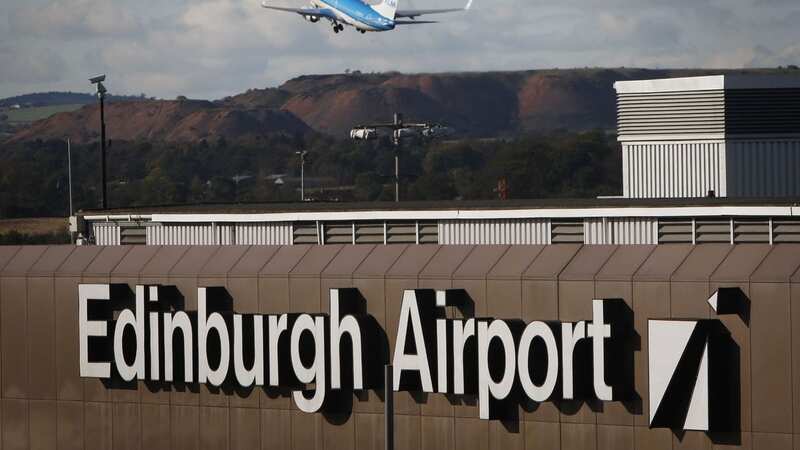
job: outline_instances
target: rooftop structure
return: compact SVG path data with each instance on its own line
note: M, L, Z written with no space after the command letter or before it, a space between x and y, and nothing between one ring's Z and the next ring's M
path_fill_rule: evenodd
M623 198L568 200L563 199L495 202L432 202L329 204L211 205L84 212L73 227L98 245L142 244L151 245L235 245L354 244L525 245L564 243L625 245L687 243L800 243L800 77L720 76L619 82L615 85L619 98L619 137L623 153Z
M618 82L614 85L618 95L618 134L623 150L623 196L630 198L684 198L712 196L729 197L789 197L800 196L800 76L721 75L702 77Z

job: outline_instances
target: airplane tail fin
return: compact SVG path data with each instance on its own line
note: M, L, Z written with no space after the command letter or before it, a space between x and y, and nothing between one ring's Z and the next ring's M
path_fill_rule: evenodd
M366 2L377 12L383 16L392 20L394 20L397 9L397 4L398 0L372 0Z

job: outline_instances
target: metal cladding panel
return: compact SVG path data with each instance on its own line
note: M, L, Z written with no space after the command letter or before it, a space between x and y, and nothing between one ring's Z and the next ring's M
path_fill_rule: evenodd
M20 250L22 248L19 246L0 246L0 273L5 266L9 263Z
M784 89L740 89L726 90L725 95L726 109L726 132L731 135L774 134L782 135L791 134L797 134L800 129L800 88Z
M261 270L278 252L281 247L275 246L251 246L248 250L239 260L229 273L229 275L240 277L257 275Z
M473 279L485 279L491 270L509 250L511 246L476 246L474 250L459 266L453 276L456 279L468 280Z
M171 276L197 276L201 275L203 267L209 262L222 247L212 246L194 246L189 249L171 269L168 274Z
M674 273L695 247L691 245L679 244L671 245L657 246L646 261L641 266L634 276L634 281L669 281Z
M233 245L233 240L234 226L230 224L217 225L218 224L172 224L168 225L160 224L152 224L146 227L146 239L147 245Z
M705 198L711 190L718 196L728 196L726 172L726 144L722 141L678 141L659 143L623 143L623 195L628 198Z
M367 305L382 305L407 283L388 280L390 273L414 278L426 274L428 265L436 276L482 278L481 272L489 271L489 278L511 277L480 285L490 306L487 315L545 321L548 314L563 320L591 320L591 304L601 280L618 280L629 285L633 272L639 272L630 294L620 294L633 310L636 346L632 360L641 404L602 403L603 410L591 412L559 406L552 417L543 416L552 405L542 404L504 421L484 421L464 405L452 406L443 394L396 395L397 449L437 448L486 450L525 449L712 448L718 444L733 448L791 448L793 390L796 394L797 319L790 278L800 265L798 245L735 245L726 257L722 246L549 246L475 247L459 265L446 259L449 254L458 260L459 248L433 246L435 255L411 246L394 248L378 246L371 249L346 246L327 264L329 254L295 246L250 248L234 263L243 248L220 256L207 247L163 247L154 252L139 250L89 253L78 247L63 262L64 252L47 251L33 264L27 264L36 250L24 246L25 261L14 274L0 273L3 311L3 385L25 386L25 399L12 389L2 391L2 448L251 448L295 450L382 449L382 396L368 390L347 400L352 409L334 413L304 414L292 406L291 400L259 388L228 394L191 386L171 390L166 402L158 403L143 384L132 390L113 383L104 385L79 378L78 349L77 289L65 288L64 280L55 280L53 287L40 278L46 269L74 262L78 277L112 271L123 282L134 283L148 274L167 279L177 258L187 274L206 266L213 272L226 271L255 287L232 292L235 309L249 303L284 312L290 296L299 300L318 295L327 275L365 274L378 289L362 289ZM738 381L742 423L740 429L723 435L687 432L677 439L672 431L647 427L648 319L680 318L683 313L670 306L670 295L684 272L698 273L700 278L745 286L752 281L746 293L752 300L747 323L734 314L719 317L739 346L740 366L747 369ZM261 266L268 264L267 274L287 277L296 268L311 279L297 280L300 293L255 288ZM54 363L55 380L75 379L77 393L62 399L43 363ZM690 301L706 307L705 289L680 290ZM392 339L398 312L388 308L384 327ZM198 283L189 279L178 287L184 295ZM55 319L55 336L41 330ZM29 357L10 359L8 349ZM519 281L530 267L529 275L540 280ZM94 257L106 252L86 271ZM242 407L255 396L259 401Z
M174 266L180 261L184 254L188 251L190 247L184 246L165 246L160 248L156 254L147 264L141 272L141 276L156 277L161 276L166 277Z
M432 258L419 275L422 278L439 278L450 279L455 272L462 263L468 257L475 247L471 246L447 246L441 248Z
M28 246L20 249L5 267L2 272L6 276L21 274L26 274L47 251L48 247L44 246Z
M361 264L375 250L376 246L368 244L362 245L351 245L345 246L336 256L324 270L322 276L335 278L344 277L348 278L352 276L354 272Z
M274 255L262 268L260 272L262 276L288 277L290 273L310 250L314 246L308 245L294 245L281 247Z
M751 277L751 281L758 282L788 282L796 271L800 269L800 244L783 244L773 246L771 251L754 272Z
M107 246L95 257L89 266L85 269L83 274L84 276L89 275L103 277L109 276L117 266L129 252L134 247Z
M707 244L703 245L695 246L690 254L684 260L680 266L672 275L672 281L708 281L713 273L722 263L734 248L732 245L722 244Z
M743 244L732 247L733 249L711 277L711 281L722 282L734 282L745 278L753 274L773 249L773 246L762 244Z
M95 244L101 246L120 245L120 228L119 224L112 222L97 222L92 224L92 233L94 236L94 240Z
M397 260L385 275L390 278L417 278L428 263L440 249L440 246L409 246Z
M292 245L292 224L287 222L282 223L258 223L252 224L240 223L235 225L235 238L237 244L242 245Z
M560 274L568 265L578 253L583 246L575 244L564 244L560 245L545 246L542 251L524 272L523 279L557 280Z
M137 246L132 248L130 252L124 257L116 267L112 273L115 276L138 276L151 259L156 256L161 247L145 246Z
M631 281L634 275L642 265L646 261L656 248L656 245L638 246L627 246L620 246L597 273L596 280L601 281Z
M580 280L585 281L591 281L619 247L608 245L586 245L581 248L559 275L559 280L564 281Z
M66 245L50 246L46 252L42 255L34 266L32 266L29 272L31 274L35 274L39 273L47 275L51 275L56 270L57 270L75 249L75 246Z
M521 279L526 270L530 267L546 247L539 245L533 246L511 246L509 249L491 269L487 277L490 279Z
M200 275L209 277L216 276L222 277L226 276L229 272L244 255L250 247L244 246L222 246L202 269Z
M732 197L795 197L800 195L800 140L732 140L727 142L727 177L728 195Z
M100 253L103 249L103 247L93 246L78 246L55 272L57 276L79 276Z
M388 272L401 256L409 247L408 245L384 246L380 245L375 248L358 267L353 271L353 278L382 278Z
M321 274L324 270L343 249L344 245L327 245L323 246L312 246L308 252L303 257L297 265L290 271L291 276L303 276L301 277L313 276Z
M709 91L638 93L619 93L618 98L618 132L621 138L631 137L642 138L672 134L721 134L725 132L725 96L723 90L707 90Z
M658 220L646 218L622 218L616 219L598 218L596 219L586 219L584 226L584 243L590 245L649 245L658 243Z
M545 219L522 219L518 220L473 220L439 221L439 244L444 245L533 245L550 243L550 221Z

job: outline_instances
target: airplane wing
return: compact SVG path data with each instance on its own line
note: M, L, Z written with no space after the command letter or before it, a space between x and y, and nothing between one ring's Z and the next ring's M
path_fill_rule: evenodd
M312 8L291 8L272 6L268 5L266 2L262 2L261 6L266 9L276 10L280 11L296 13L300 15L305 16L320 18L324 18L337 19L337 16L330 9Z
M401 10L397 10L395 16L397 18L409 18L413 19L420 16L424 15L445 13L454 12L465 11L470 9L473 2L473 0L469 0L466 6L462 8L439 9Z

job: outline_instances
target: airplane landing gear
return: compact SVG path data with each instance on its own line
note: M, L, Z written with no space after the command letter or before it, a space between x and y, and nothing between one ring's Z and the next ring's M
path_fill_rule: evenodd
M343 25L336 23L333 26L333 31L338 34L341 31L343 31L344 27Z
M361 29L359 30L361 34L365 34L366 32L366 30Z

